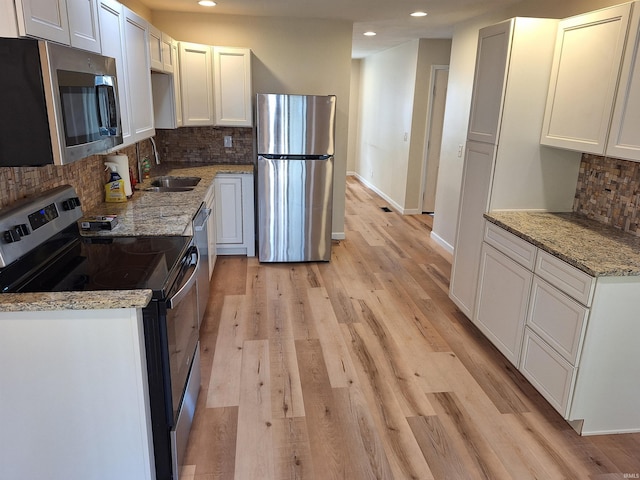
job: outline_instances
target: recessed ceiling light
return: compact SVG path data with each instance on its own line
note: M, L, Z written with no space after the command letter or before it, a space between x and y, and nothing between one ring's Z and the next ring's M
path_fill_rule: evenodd
M362 35L369 36L375 36L376 34L376 32L370 31L366 32Z
M411 16L416 17L422 17L427 16L427 14L426 12L418 11L410 14Z
M207 7L211 7L216 6L216 3L210 0L201 0L197 2L199 5Z

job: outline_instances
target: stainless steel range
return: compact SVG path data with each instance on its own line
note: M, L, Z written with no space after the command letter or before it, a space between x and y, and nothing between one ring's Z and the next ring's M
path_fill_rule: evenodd
M143 311L147 368L156 473L159 480L177 479L180 459L186 445L200 384L200 375L197 344L199 323L197 282L200 259L198 250L189 237L178 236L162 237L83 237L79 232L76 221L82 217L82 209L76 191L68 185L48 191L37 197L24 200L0 212L0 289L3 293L149 289L153 290L153 300Z

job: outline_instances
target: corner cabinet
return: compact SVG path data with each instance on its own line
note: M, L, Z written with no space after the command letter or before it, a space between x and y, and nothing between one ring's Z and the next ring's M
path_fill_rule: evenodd
M210 46L185 42L179 42L179 62L182 108L182 126L209 126L214 125L212 52Z
M476 324L486 336L562 416L582 435L640 432L640 411L637 407L637 399L640 395L640 365L637 360L637 339L640 335L636 300L640 294L640 277L593 277L487 220L485 226L478 294Z
M640 3L633 2L599 10L563 20L559 28L541 139L541 144L561 148L631 160L640 161L640 138L637 134L637 126L640 121L640 67L638 63L640 52Z
M213 50L213 55L215 106L215 125L220 126L251 127L253 123L252 102L251 57L251 50L246 48L219 47L215 46Z
M98 3L94 0L15 0L15 17L17 21L17 25L9 25L9 21L5 19L8 28L2 28L1 36L27 36L45 39L78 48L98 53L102 52L101 48L98 15ZM14 13L5 11L4 15L11 17ZM10 10L14 10L13 5Z
M218 255L240 255L255 256L255 242L254 187L252 174L217 174L214 181L215 191L216 248Z

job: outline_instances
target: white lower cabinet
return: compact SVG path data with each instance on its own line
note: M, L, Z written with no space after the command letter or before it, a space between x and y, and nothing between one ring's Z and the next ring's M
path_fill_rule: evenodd
M475 323L487 337L520 371L552 406L582 435L634 432L640 432L640 409L636 406L640 395L640 363L637 359L637 340L640 336L637 300L640 296L640 276L619 276L593 277L490 222L486 221L478 290Z
M255 256L254 197L253 174L217 174L214 182L215 188L216 208L215 212L216 224L217 253L223 255L245 254L249 256Z
M544 341L527 327L525 330L520 371L558 412L566 417L570 398L575 377L576 369Z
M208 223L208 227L207 231L208 235L208 256L209 278L211 279L214 269L217 256L216 222L215 191L215 182L209 189L205 198L205 202L206 208L210 209L211 214Z
M492 342L510 362L517 366L519 361L528 300L533 274L528 270L484 242L482 247L477 307L475 318L475 324Z

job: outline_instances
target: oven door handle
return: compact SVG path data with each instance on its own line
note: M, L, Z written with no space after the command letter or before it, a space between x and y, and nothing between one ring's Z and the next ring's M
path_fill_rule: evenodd
M167 308L171 309L181 301L190 291L196 282L198 274L198 266L200 262L200 256L198 248L195 245L190 248L192 258L191 262L191 266L193 266L193 270L191 274L184 282L175 294L167 300ZM195 261L193 258L195 255Z

